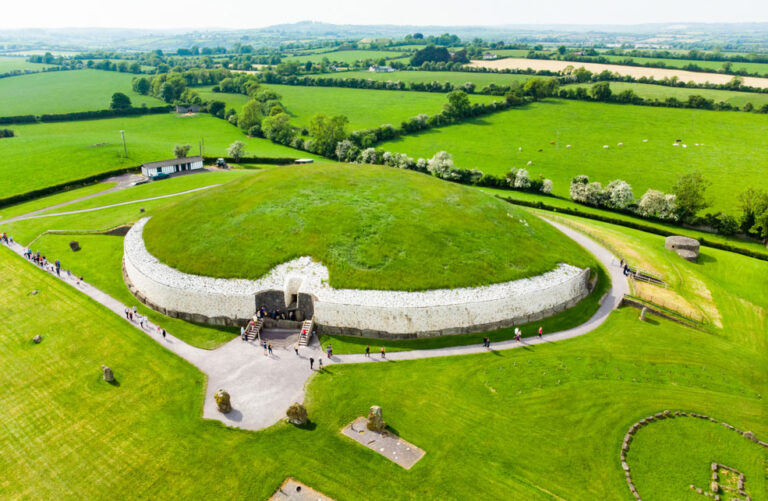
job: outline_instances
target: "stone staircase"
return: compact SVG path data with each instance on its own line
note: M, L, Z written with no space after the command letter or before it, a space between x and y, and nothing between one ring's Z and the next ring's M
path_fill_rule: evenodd
M263 328L264 320L263 318L259 318L255 323L249 324L246 330L246 340L248 341L259 340Z
M313 323L312 319L303 321L299 336L299 346L307 346L310 340L311 340Z

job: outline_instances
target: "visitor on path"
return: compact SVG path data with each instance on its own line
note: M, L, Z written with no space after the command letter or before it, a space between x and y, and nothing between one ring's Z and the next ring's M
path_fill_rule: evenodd
M165 329L164 328L160 328L162 337L164 338L162 339L166 339L166 335L167 333Z
M55 262L55 269L57 276L60 276L61 264L59 260L57 259Z
M318 371L323 371L323 361L321 357L318 359L319 365Z
M329 360L332 356L332 348L331 344L328 344L326 351L327 353L327 358L329 358Z
M386 358L386 351L384 346L382 346L381 349L381 358L384 359Z
M240 332L242 341L246 341L245 328L241 326Z
M267 349L267 345L266 341L263 341L262 343L264 351L264 356L267 356L268 352Z
M293 348L295 352L296 355L299 356L299 345L298 341L294 344Z
M135 304L132 308L132 309L134 316L137 312L137 307Z
M314 358L310 357L309 359L310 365L310 369L313 370Z
M130 320L130 312L129 308L125 307L124 310L124 312L126 319Z
M268 353L269 356L271 357L273 354L273 349L271 343L267 345Z
M488 336L485 336L483 339L483 347L489 350L490 348L490 340Z
M538 330L538 338L541 339L543 334L543 328L540 326Z
M368 344L365 348L365 357L370 357L370 347Z
M515 330L515 340L520 343L522 334L520 329L516 327Z

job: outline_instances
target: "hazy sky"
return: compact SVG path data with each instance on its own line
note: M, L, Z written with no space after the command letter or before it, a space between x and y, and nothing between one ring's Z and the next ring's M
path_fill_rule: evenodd
M547 0L538 2L514 0L476 0L469 2L453 0L389 0L385 1L345 0L134 0L128 1L98 0L0 0L0 28L7 29L33 27L122 27L145 28L254 28L275 24L311 20L342 24L485 25L516 24L633 24L653 22L751 22L768 21L768 0L732 0L728 2L716 2L712 0L645 0L628 2L620 0Z

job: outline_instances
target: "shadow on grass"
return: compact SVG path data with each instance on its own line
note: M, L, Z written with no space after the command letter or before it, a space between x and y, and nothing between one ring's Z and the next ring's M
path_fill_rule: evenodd
M296 428L300 430L307 431L313 431L317 428L317 424L311 420L308 419L306 423L302 425L292 425Z
M118 379L117 380L116 378L111 381L107 381L107 385L108 384L115 387L120 387L121 385Z

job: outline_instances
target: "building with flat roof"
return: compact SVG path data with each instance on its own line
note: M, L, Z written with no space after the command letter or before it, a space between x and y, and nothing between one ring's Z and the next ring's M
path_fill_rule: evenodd
M149 177L154 177L160 174L171 174L184 171L203 169L203 156L194 156L192 157L184 157L146 163L142 164L141 169L143 175Z

